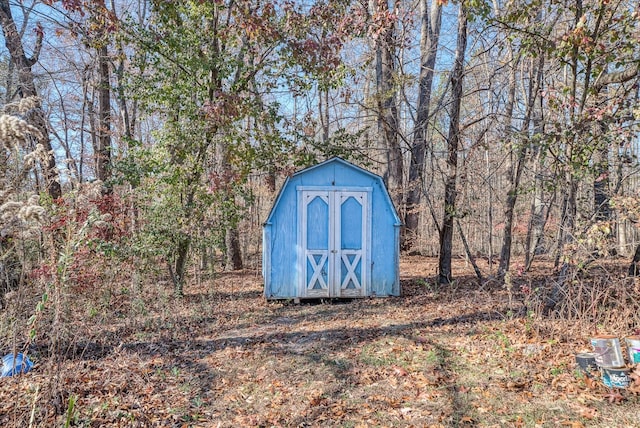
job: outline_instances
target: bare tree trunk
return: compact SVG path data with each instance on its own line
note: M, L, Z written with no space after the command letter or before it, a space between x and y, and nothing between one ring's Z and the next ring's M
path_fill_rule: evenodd
M99 72L99 85L98 96L99 100L98 125L98 136L97 140L98 144L95 151L96 161L96 168L97 178L105 184L110 176L111 150L111 108L110 101L111 97L110 82L110 75L107 46L106 45L99 48L98 52Z
M121 60L116 69L115 72L117 83L118 105L120 112L122 123L122 131L124 136L129 141L133 140L134 136L135 122L131 119L135 116L130 115L128 104L124 89L124 62ZM120 51L119 56L123 55L122 49L120 46L119 51Z
M106 183L110 175L111 153L111 97L108 41L106 28L100 28L96 35L98 45L97 49L98 71L99 78L98 89L98 99L99 105L98 113L97 146L94 147L94 153L96 165L96 177L104 183ZM92 12L97 15L95 20L104 24L107 14L106 8L104 0L98 0L96 3L96 9Z
M595 137L595 146L593 164L595 171L595 175L593 183L594 211L594 220L598 222L611 222L613 219L613 213L610 204L611 191L610 187L611 181L610 175L611 171L609 162L610 146L606 136L609 127L606 119L598 121L592 125L593 132ZM607 238L606 247L602 249L609 253L617 253L616 245L609 245L613 237L613 226ZM602 21L604 13L604 3L599 9L598 18L598 22ZM587 101L587 91L582 95L581 109L585 108ZM600 92L606 96L608 91L608 87L603 87ZM587 64L587 72L589 73L592 67L591 59ZM590 76L585 75L585 86L588 87ZM600 26L596 25L594 32L594 37L596 37Z
M320 120L322 132L322 143L327 143L329 139L329 89L318 89L318 112Z
M504 219L504 232L498 269L498 275L503 276L509 270L512 247L513 233L513 219L514 211L520 189L520 182L529 146L528 141L520 141L515 162L515 168L510 175L511 183L506 197ZM533 67L531 73L528 95L526 110L521 132L527 135L536 99L538 95L541 83L544 63L544 55L540 54L537 62Z
M181 237L177 247L175 265L175 267L171 274L174 285L175 294L181 297L184 293L184 286L188 256L191 240L190 236L185 234Z
M488 185L487 200L487 217L488 231L487 236L488 250L487 259L489 267L490 276L493 272L494 255L493 238L493 210L494 212L493 204L494 200L493 191L493 184L487 180ZM488 143L485 149L485 160L487 179L491 176L489 157Z
M546 221L544 214L544 210L545 206L542 174L543 164L543 151L537 143L532 147L533 167L533 196L530 207L530 217L527 229L527 235L525 241L525 258L524 262L525 270L529 269L533 260L534 256L543 252L543 232ZM534 113L534 135L541 135L543 131L542 108L540 108L540 113Z
M594 195L594 199L595 221L610 221L612 218L612 211L609 204L610 198L610 175L609 152L609 146L602 136L597 143L599 145L594 153L594 165L596 176L593 183ZM599 136L606 133L606 123L600 123L596 125L599 129Z
M563 189L565 193L564 194L561 212L561 220L558 231L557 238L557 244L556 253L554 259L554 267L559 267L563 253L565 243L571 242L574 238L573 234L575 223L575 218L577 210L576 202L577 184L571 171L565 173ZM571 155L570 150L568 155Z
M238 229L237 225L233 225L226 228L225 239L226 255L225 266L225 270L229 271L240 270L243 268L243 264L240 247L240 243Z
M458 20L457 44L453 70L451 76L452 97L449 130L447 140L448 153L447 166L447 175L445 185L445 196L442 226L440 232L439 277L439 283L444 284L450 283L452 279L451 261L454 220L456 215L456 208L458 152L460 136L459 122L460 118L460 109L463 92L464 62L467 40L467 12L466 5L462 2L459 9Z
M481 271L478 266L476 260L471 251L470 247L462 229L459 219L456 218L456 225L466 253L468 259L474 269L474 271L479 282L481 283L483 279Z
M183 206L185 219L191 220L195 206L195 197L197 185L202 175L202 168L199 166L203 164L210 144L208 140L201 143L196 156L195 163L195 167L186 180L185 186L186 192ZM176 248L175 266L173 271L170 262L169 265L170 273L174 284L174 288L177 295L182 295L187 266L189 252L192 239L191 235L185 233L181 233Z
M578 136L565 136L562 142L565 148L564 153L565 158L568 165L565 166L564 181L563 185L564 193L561 215L561 221L558 229L556 254L554 260L554 267L558 267L562 258L565 244L573 241L574 237L575 216L577 211L576 202L577 183L572 164L574 160L574 146L577 142ZM571 76L570 97L575 100L577 99L580 61L578 45L574 45L569 64L571 71ZM575 124L586 104L586 94L588 81L585 81L585 86L583 89L585 96L581 97L581 102L578 106L574 103L569 107L571 124ZM574 9L575 26L577 27L583 16L583 4L582 0L576 0ZM557 286L561 288L565 286L564 281L559 280ZM563 272L568 263L563 263Z
M240 270L243 268L242 251L241 253L238 225L238 220L236 214L237 205L234 201L226 207L222 213L224 226L224 255L225 271L231 271ZM225 194L224 198L232 201L235 197L233 193L233 185L232 181L234 174L229 161L230 151L227 142L221 141L217 145L218 156L218 168L222 175L224 182L223 187Z
M605 222L610 224L609 232L598 248L591 249L596 251L592 254L600 254L613 255L617 254L617 245L613 242L614 236L614 230L613 223L614 219L613 212L610 205L611 191L611 171L609 158L610 150L609 143L605 135L608 130L608 126L606 122L602 122L594 124L594 132L596 136L593 165L595 170L595 175L593 183L594 211L593 219L597 222Z
M421 64L416 122L414 126L413 139L411 146L411 159L409 167L409 185L406 202L405 227L405 234L403 238L403 248L410 249L414 244L419 231L420 205L423 192L423 180L424 164L427 144L426 140L430 111L430 104L435 64L437 57L442 14L442 5L440 1L433 0L429 9L427 0L420 0L421 16Z
M395 24L390 23L377 40L376 45L376 77L377 123L380 149L384 150L386 158L386 172L383 174L395 206L400 211L402 199L403 165L403 158L399 143L398 132L398 112L396 92L394 83L395 65L395 58L394 51L396 44L394 39L395 35ZM374 0L376 11L381 12L389 11L388 0Z
M628 275L631 276L639 276L640 274L640 243L636 248L633 258L628 270Z
M122 123L122 133L129 142L133 139L135 125L135 113L131 114L130 113L124 86L125 84L125 58L126 58L122 41L119 41L117 47L118 64L114 71L116 81L116 85L117 102L121 117ZM116 11L115 0L111 0L111 11L117 20ZM138 17L141 20L145 20L145 15Z
M25 53L21 35L18 31L12 14L10 2L6 0L0 0L0 24L2 28L6 46L13 64L17 73L17 89L16 94L22 98L38 96L35 84L35 79L31 68L38 60L42 44L43 32L40 26L36 27L37 37L31 58L27 57ZM56 162L49 135L47 121L41 107L34 112L33 123L41 132L42 136L39 140L47 154L47 158L42 166L48 194L54 200L61 197L62 191L56 167Z
M89 125L89 137L94 154L95 152L95 148L98 147L98 126L96 118L95 104L96 96L96 87L91 83L92 76L87 76L86 88L84 93L85 97L84 104L87 110L86 114ZM84 153L86 149L84 142L83 143L81 149ZM85 162L84 156L81 162ZM95 168L95 162L93 162L94 170ZM82 121L85 120L83 115ZM86 160L89 162L90 158ZM82 133L83 137L84 133Z

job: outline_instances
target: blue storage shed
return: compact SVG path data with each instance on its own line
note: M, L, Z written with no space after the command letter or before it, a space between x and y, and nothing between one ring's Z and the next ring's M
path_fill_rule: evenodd
M399 243L401 222L381 177L335 156L324 162L297 172L286 180L263 227L263 264L264 294L267 299L350 298L372 296L396 296L400 295L399 270Z

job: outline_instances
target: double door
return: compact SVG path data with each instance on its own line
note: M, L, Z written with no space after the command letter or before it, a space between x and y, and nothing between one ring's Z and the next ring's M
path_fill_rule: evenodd
M366 188L334 190L306 188L299 191L300 202L299 241L301 268L301 295L307 297L357 297L367 295L368 283L368 244L370 232L369 205L369 192Z

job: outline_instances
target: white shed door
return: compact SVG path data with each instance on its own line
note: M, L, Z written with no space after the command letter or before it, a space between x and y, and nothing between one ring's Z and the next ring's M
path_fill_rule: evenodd
M368 201L368 192L364 191L302 190L300 227L302 258L302 297L356 297L366 295L368 277L366 266L367 255L368 217L367 213Z

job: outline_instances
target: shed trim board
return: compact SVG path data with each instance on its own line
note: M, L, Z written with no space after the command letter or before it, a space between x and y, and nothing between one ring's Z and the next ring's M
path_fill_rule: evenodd
M264 280L264 288L263 292L266 298L268 297L267 293L271 288L271 276L268 271L271 267L271 224L264 223L263 227L262 246L263 251L262 272L262 276Z
M357 191L365 191L371 193L374 189L371 187L348 187L326 186L297 186L296 189L298 191L310 190L315 191L321 190L328 191L340 191L344 192Z
M312 298L333 297L362 297L370 294L369 280L371 272L371 195L373 187L347 187L333 188L329 186L297 186L298 208L298 267L300 271L298 287L298 296ZM309 213L310 204L320 205ZM354 207L351 201L355 201L358 207ZM347 227L342 231L343 222Z

